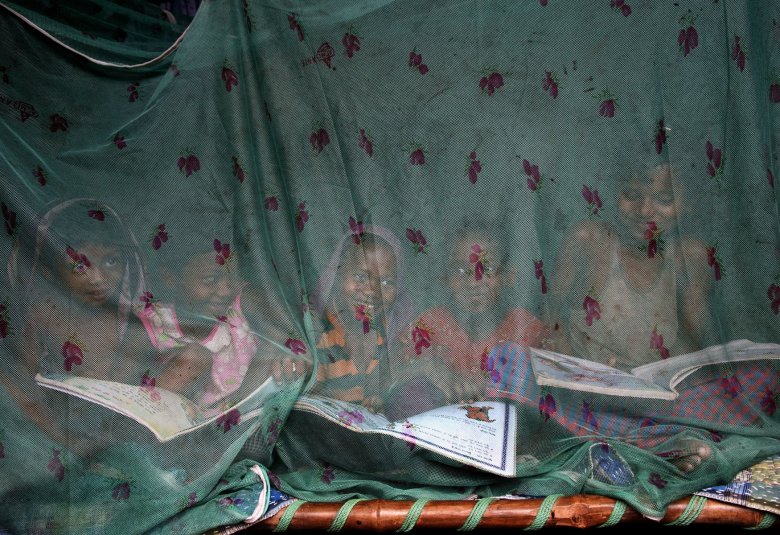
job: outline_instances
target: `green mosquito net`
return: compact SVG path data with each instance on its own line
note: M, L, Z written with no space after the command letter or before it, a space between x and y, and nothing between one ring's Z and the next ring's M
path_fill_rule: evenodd
M780 104L780 4L767 1L530 0L489 2L385 0L208 0L189 15L162 3L4 0L0 3L0 262L4 267L0 304L0 533L195 533L262 517L271 485L294 497L328 502L353 498L432 499L591 493L620 498L649 517L661 517L670 501L730 480L738 471L780 452L779 380L776 343L780 341L780 219L777 196ZM431 413L450 414L449 445L479 449L461 423L500 424L498 462L493 468L435 446L419 417ZM656 364L654 398L630 383L630 369ZM672 378L665 365L720 361ZM397 434L365 432L372 421ZM310 408L315 404L338 412L332 419Z

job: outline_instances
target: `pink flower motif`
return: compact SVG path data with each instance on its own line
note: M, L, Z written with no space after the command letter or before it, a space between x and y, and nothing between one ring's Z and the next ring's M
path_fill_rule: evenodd
M598 301L593 298L589 295L586 295L583 302L583 309L586 313L585 322L587 326L591 326L593 321L600 319L600 305Z
M425 75L429 70L428 66L422 63L422 55L416 53L416 49L410 52L409 59L409 68L418 70L419 74Z
M777 407L776 402L776 396L767 386L762 395L760 402L761 409L770 417L774 415L776 411Z
M345 48L345 52L348 58L352 58L355 52L360 50L360 40L358 36L354 34L350 31L346 32L342 39L342 43Z
M130 486L128 482L118 483L113 489L112 492L112 498L118 501L125 500L129 498L131 491Z
M4 459L5 458L4 447L3 443L1 441L0 444L0 459Z
M644 232L644 239L648 241L647 248L647 254L648 258L654 258L659 252L659 237L662 231L658 230L657 224L653 221L646 221L646 229Z
M331 484L335 477L335 472L332 466L328 463L323 463L323 467L321 477L321 481L326 484Z
M144 374L141 379L140 388L149 395L151 400L157 402L161 401L161 396L159 392L156 388L156 379L150 375L150 370L147 370Z
M660 489L667 487L668 482L662 478L658 473L652 472L649 478L648 482Z
M170 71L173 72L173 76L175 77L179 76L180 72L179 68L175 65L177 64L172 63L169 68Z
M741 46L741 40L740 36L735 34L734 39L734 44L732 48L732 52L731 56L733 60L735 60L740 71L744 71L746 59L746 55L744 51Z
M130 93L128 98L129 102L135 102L139 99L139 95L138 88L140 84L137 82L133 82L127 87L127 91Z
M231 256L231 249L229 243L223 243L219 241L221 240L215 238L213 242L213 247L216 252L215 261L218 265L224 265L230 260Z
M547 71L545 74L545 79L543 83L543 89L548 92L555 100L558 95L558 91L559 87L557 78L553 72Z
M548 421L551 416L557 412L556 402L551 394L548 393L540 398L539 403L539 411L545 422Z
M48 470L53 473L58 482L62 482L64 478L65 473L65 469L60 459L61 450L53 449L52 457L49 462L47 466Z
M222 68L221 75L222 80L224 81L227 92L231 92L232 88L238 85L238 78L236 72L226 66Z
M663 120L660 120L658 126L655 139L655 143L656 153L661 154L663 149L663 145L667 142L667 137L665 125Z
M624 17L628 17L632 11L630 6L623 0L611 0L610 7L615 10L619 10L623 15Z
M604 117L610 118L614 117L615 111L615 99L606 99L601 102L599 109L599 114Z
M279 205L278 199L275 195L271 195L266 197L264 201L264 205L267 210L272 211L278 211Z
M361 237L365 234L365 226L362 221L358 221L354 216L350 216L348 220L349 228L352 233L352 237L353 241L356 245L359 245L361 241Z
M140 296L139 300L144 304L144 311L149 311L155 306L156 300L151 292L146 291Z
M367 306L363 304L355 306L355 319L360 322L362 322L363 332L364 334L368 334L370 330L372 318L370 314L367 309Z
M684 17L683 20L687 20L689 25L686 29L685 27L681 29L678 35L678 45L684 53L684 57L688 55L693 50L698 47L698 34L696 29L692 24L692 20L688 17Z
M548 0L539 0L542 7L546 7L548 3Z
M153 234L152 240L152 246L154 250L159 250L164 243L168 241L168 235L165 224L159 224L156 228Z
M528 188L532 191L538 191L541 186L541 178L537 164L531 164L527 159L523 159L523 165L525 174L529 177L527 181Z
M767 169L767 180L770 186L770 187L774 188L775 182L773 174L770 169Z
M425 248L427 244L427 240L420 229L406 228L406 236L408 240L412 243L415 254L420 253L426 254Z
M14 236L17 226L17 214L7 207L6 203L0 203L0 208L4 220L6 232L11 236Z
M480 161L477 158L476 152L472 151L469 157L470 159L467 168L467 175L471 183L475 184L478 178L478 174L481 172L482 168Z
M306 347L303 341L299 339L292 338L288 338L284 345L289 349L296 355L306 354Z
M586 401L583 401L582 410L582 417L584 422L589 425L598 430L599 426L590 406Z
M711 142L707 141L706 147L706 151L709 162L708 167L708 174L712 177L714 177L722 172L721 163L722 165L722 152L720 148L715 148Z
M471 248L471 252L469 256L469 262L474 265L474 275L476 281L481 281L485 272L484 259L486 251L478 244L472 244Z
M187 507L191 507L195 505L197 501L197 492L193 492L189 494L188 498Z
M216 420L216 425L218 428L222 428L224 433L226 433L234 426L238 425L240 422L240 411L234 408L229 411L221 416Z
M717 254L716 247L708 247L707 249L708 265L714 269L714 274L716 282L717 281L721 280L722 274L721 262Z
M720 382L723 389L726 394L731 398L735 398L743 389L741 383L738 378L734 374L730 377L723 377Z
M774 314L780 313L780 287L777 283L773 283L769 286L767 294L769 299L771 303L771 308Z
M298 205L297 214L296 212L295 220L296 228L299 233L303 231L305 224L309 219L309 214L306 209L306 203L301 201Z
M670 353L668 349L665 345L663 335L659 334L656 326L651 334L651 340L650 347L659 351L659 355L662 359L666 359L670 357Z
M488 353L488 349L486 348L482 351L481 360L481 364L480 368L482 372L485 372L493 383L496 384L500 381L500 373L496 367L494 357Z
M39 166L37 166L33 171L33 175L41 186L46 186L47 182L47 178L43 169Z
M541 280L541 293L546 295L547 291L547 287L546 278L543 269L543 260L534 260L534 264L535 274L536 279Z
M200 164L199 159L195 155L190 153L186 156L181 156L177 163L178 168L180 172L184 172L186 177L189 177L191 174L200 170Z
M424 152L422 148L418 148L410 153L409 160L411 165L421 165L425 164L425 156Z
M82 365L84 356L82 350L72 337L63 344L61 350L61 354L64 359L64 369L67 373L71 371L73 365Z
M431 348L431 332L428 326L419 319L412 331L412 340L415 345L415 353L420 356L423 348Z
M304 34L300 23L296 19L296 15L293 13L288 14L288 15L289 28L295 31L297 35L298 41L304 41Z
M59 114L54 114L50 116L51 123L49 128L51 132L56 132L61 131L66 132L69 127L68 122L65 117Z
M330 142L329 136L325 128L319 128L321 129L312 132L309 139L311 145L317 154L321 153L324 149Z
M243 183L246 177L245 172L238 160L238 156L232 156L233 164L232 170L233 174L238 180L241 183Z
M770 85L769 90L769 98L770 102L775 103L780 103L780 83L775 82Z
M98 221L104 221L105 219L105 213L101 210L94 209L92 210L88 210L87 215L88 213L88 217L92 218Z
M71 268L74 273L82 273L91 267L91 263L86 255L77 252L76 250L69 246L66 246L66 253L72 260L71 264Z
M118 134L117 134L114 139L113 141L116 147L120 150L126 147L127 145L126 140L125 142L125 137Z
M603 205L602 200L601 200L597 189L591 190L587 185L583 185L582 195L587 204L588 204L589 212L594 215L598 215L600 210Z
M503 76L499 73L494 71L480 79L479 86L482 91L487 91L488 95L491 96L494 94L495 90L500 89L504 84Z
M369 137L366 135L365 130L361 128L359 131L360 133L359 147L363 149L368 156L371 157L373 153L373 144Z

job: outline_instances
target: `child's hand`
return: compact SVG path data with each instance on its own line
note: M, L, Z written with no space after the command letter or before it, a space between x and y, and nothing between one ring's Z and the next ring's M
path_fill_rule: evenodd
M157 379L156 384L159 387L177 393L181 393L199 377L209 372L212 364L212 353L207 349L199 344L192 343L186 346L174 357L170 360L166 368Z
M380 397L376 396L369 396L371 397L364 398L361 402L362 405L367 408L370 412L375 413L379 412L382 408L383 403Z

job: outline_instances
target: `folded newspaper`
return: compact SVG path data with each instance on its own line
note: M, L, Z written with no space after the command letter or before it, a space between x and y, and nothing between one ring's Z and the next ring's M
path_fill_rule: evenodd
M369 412L365 407L334 399L316 396L299 398L292 410L305 411L322 417L355 432L389 435L419 447L488 472L508 477L515 476L516 455L515 442L517 421L516 407L503 401L479 402L440 407L408 418L400 422L392 422L382 415Z
M688 376L702 367L710 365L769 359L780 359L780 344L768 343L755 343L748 340L736 340L723 345L716 345L698 351L669 358L624 371L595 362L547 350L535 348L530 348L532 367L538 384L610 395L671 400L679 397L675 387Z

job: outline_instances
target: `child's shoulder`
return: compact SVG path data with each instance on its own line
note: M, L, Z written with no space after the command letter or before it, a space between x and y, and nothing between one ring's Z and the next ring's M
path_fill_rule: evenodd
M423 311L420 315L420 321L429 325L445 324L452 323L458 323L454 315L449 309L442 307L433 307Z

